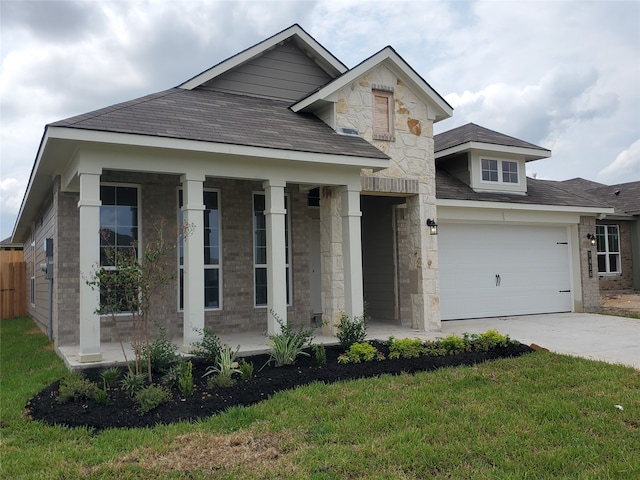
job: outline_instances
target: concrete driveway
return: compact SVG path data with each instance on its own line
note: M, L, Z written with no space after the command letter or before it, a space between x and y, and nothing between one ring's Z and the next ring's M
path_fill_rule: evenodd
M512 338L528 345L534 343L553 352L626 365L640 369L640 319L595 314L573 313L551 314L450 321L442 322L442 330L438 336L443 336L453 333L482 333L489 329L494 329L503 334L507 334Z

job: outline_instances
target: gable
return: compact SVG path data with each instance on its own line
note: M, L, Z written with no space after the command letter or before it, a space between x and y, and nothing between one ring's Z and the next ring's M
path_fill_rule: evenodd
M296 101L308 95L327 83L332 79L320 66L300 49L291 38L247 62L212 79L196 88L291 101Z

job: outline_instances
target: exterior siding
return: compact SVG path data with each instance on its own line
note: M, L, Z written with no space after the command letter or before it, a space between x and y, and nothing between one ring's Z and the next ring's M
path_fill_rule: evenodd
M199 88L214 89L227 92L293 101L299 100L331 80L328 75L290 41L288 41L241 66L223 74Z

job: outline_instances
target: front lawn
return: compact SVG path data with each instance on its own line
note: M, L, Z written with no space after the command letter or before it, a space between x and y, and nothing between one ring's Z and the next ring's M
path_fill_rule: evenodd
M459 367L412 375L388 376L328 385L318 383L279 394L253 407L233 409L195 424L184 423L147 429L111 429L95 435L84 429L45 426L22 417L25 404L34 394L66 373L62 363L50 348L45 335L37 332L31 319L19 319L0 322L0 471L3 478L305 478L317 479L370 478L429 478L640 478L640 370L549 353L539 352L517 358L494 361L472 367Z

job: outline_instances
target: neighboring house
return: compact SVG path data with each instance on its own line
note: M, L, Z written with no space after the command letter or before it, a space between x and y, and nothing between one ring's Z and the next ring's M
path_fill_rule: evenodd
M640 181L631 182L614 185L606 185L579 178L558 182L559 186L580 195L599 200L604 203L614 207L614 212L597 218L595 233L597 244L597 259L600 290L640 290Z
M154 239L156 219L164 219L164 236L173 236L184 221L193 229L175 251L176 281L167 287L151 313L171 337L181 336L184 350L197 340L204 325L219 333L279 330L275 317L301 325L321 316L327 331L333 332L342 312L354 317L363 314L364 303L374 320L405 325L422 330L439 330L441 294L445 319L492 313L478 303L473 315L451 310L452 286L448 270L464 271L468 247L479 258L499 258L490 276L501 275L505 298L511 279L502 264L517 252L531 261L519 267L552 267L553 287L562 290L562 302L551 301L553 311L593 310L597 304L597 281L584 274L588 232L594 230L595 216L614 210L599 207L598 202L562 195L543 182L526 181L523 162L551 155L548 151L528 145L491 146L491 160L498 160L498 182L493 182L493 163L487 167L489 181L473 155L469 156L470 175L461 174L461 154L484 146L472 141L464 151L452 145L438 154L454 153L451 174L445 174L446 159L439 157L437 205L433 124L452 116L452 107L389 46L349 70L296 24L196 76L177 87L47 125L13 234L14 241L35 245L35 251L25 253L26 262L43 262L42 239L53 238L53 286L52 324L56 346L77 346L79 361L89 362L101 359L101 344L118 339L113 320L94 313L101 298L85 282L100 263L107 242L124 249ZM521 304L546 306L512 311L517 314L548 311L545 293L518 288ZM539 230L551 234L562 254L538 248ZM29 312L43 328L47 323L47 305L36 302ZM500 259L505 237L524 242ZM466 280L460 283L458 297L467 302ZM119 331L126 334L127 316L118 316ZM555 197L546 202L540 197L553 190ZM456 243L460 232L472 243ZM440 235L430 232L438 219ZM443 254L439 273L438 244Z
M551 151L473 124L468 124L434 136L437 172L436 189L439 230L438 240L441 319L449 319L574 311L596 311L600 303L594 250L587 235L595 232L596 215L613 210L604 208L601 200L576 195L558 187L557 182L537 180L525 177L526 162L550 157Z

